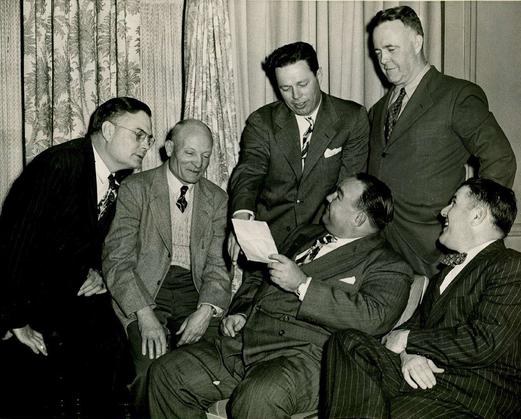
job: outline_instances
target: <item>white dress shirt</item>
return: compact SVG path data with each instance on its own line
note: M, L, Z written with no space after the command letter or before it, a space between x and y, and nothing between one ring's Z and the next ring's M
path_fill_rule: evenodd
M102 200L109 188L109 182L108 177L112 174L104 162L95 149L93 144L92 147L94 154L95 165L96 181L97 203L98 203Z

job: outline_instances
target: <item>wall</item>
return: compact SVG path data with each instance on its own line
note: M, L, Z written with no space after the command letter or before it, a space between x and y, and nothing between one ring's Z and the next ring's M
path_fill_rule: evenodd
M445 38L444 71L448 74L474 81L483 88L488 97L490 108L509 139L516 155L518 170L514 185L515 190L521 208L521 79L518 72L521 68L521 55L518 50L521 39L521 2L445 2L446 23L445 28ZM519 214L507 242L509 246L521 251L521 214Z

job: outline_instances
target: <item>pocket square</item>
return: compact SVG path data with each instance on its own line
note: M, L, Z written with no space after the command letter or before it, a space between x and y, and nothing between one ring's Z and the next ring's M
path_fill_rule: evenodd
M356 278L355 276L351 276L353 277L340 278L339 281L349 284L354 284L356 280Z
M327 148L324 153L324 158L329 158L341 152L342 148L340 147L332 149Z

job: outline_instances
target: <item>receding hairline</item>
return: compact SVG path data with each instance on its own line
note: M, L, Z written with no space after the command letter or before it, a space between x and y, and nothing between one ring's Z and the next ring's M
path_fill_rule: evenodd
M172 141L174 144L184 137L182 136L183 132L189 129L192 130L197 130L201 132L206 134L212 145L213 145L213 138L212 133L208 126L200 120L194 119L186 119L177 123L170 131L167 135L166 141Z

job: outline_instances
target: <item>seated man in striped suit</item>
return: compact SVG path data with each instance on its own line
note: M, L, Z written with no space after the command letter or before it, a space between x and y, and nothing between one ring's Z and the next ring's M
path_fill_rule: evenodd
M323 413L326 418L359 418L512 417L521 410L521 253L505 247L503 239L509 232L516 217L517 208L513 191L490 180L473 178L463 183L454 195L450 204L440 212L446 220L439 241L446 247L460 253L446 260L447 267L431 281L423 303L409 322L387 335L382 346L380 341L357 330L350 330L338 333L331 338L327 353L326 399Z

